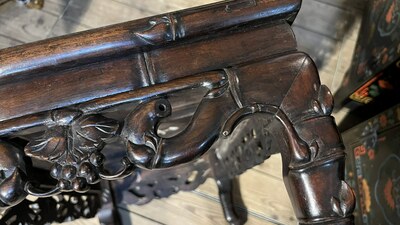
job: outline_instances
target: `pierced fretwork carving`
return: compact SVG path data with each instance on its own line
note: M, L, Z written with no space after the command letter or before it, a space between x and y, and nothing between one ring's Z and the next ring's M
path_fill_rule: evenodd
M101 199L99 194L85 194L85 195L74 193L62 194L47 198L38 198L31 200L27 199L16 206L9 209L1 219L6 225L17 225L21 224L28 225L43 225L55 222L60 223L80 218L91 218L95 216L101 205Z
M229 137L218 142L215 146L215 158L216 164L213 168L217 176L221 173L217 171L224 171L222 176L232 178L242 173L246 170L256 165L261 163L271 155L271 147L272 137L268 128L270 122L268 119L257 116L250 116L243 121L239 123L233 132Z
M183 165L171 168L160 170L140 170L135 177L131 176L123 180L116 181L114 185L117 195L117 201L127 204L134 204L141 205L149 202L153 199L164 198L181 191L188 191L196 189L201 184L210 176L211 169L208 161L202 158L189 165Z

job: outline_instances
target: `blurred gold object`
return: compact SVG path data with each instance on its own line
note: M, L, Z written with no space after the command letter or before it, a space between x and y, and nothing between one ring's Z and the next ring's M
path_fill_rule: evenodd
M44 0L29 0L31 1L27 1L26 6L27 7L31 9L42 9L44 5Z

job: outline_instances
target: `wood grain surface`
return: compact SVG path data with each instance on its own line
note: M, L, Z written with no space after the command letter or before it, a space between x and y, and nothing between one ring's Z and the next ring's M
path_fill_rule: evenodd
M21 44L81 31L185 8L216 2L217 0L122 0L45 0L45 7L41 10L32 10L18 5L11 1L0 6L0 49ZM362 0L352 1L304 0L302 9L294 25L294 31L299 43L299 49L308 52L317 62L322 82L335 89L339 86L344 73L347 69L358 32L362 7ZM157 200L143 206L121 206L120 211L125 224L142 224L146 225L163 224L226 224L224 219L217 195L217 190L214 182L209 180L194 192L182 192L167 199ZM264 163L247 172L240 177L243 197L249 212L248 224L296 224L290 202L283 184L281 171L282 163L279 155L274 155ZM65 224L99 224L93 220L71 222ZM20 85L18 94L28 95ZM11 88L9 88L2 91L4 95ZM129 68L118 68L123 71Z

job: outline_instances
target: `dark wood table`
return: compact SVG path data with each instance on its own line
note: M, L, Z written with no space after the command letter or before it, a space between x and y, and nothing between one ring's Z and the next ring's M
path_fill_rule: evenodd
M181 190L194 189L208 177L214 177L219 187L221 201L227 221L232 224L241 224L246 221L234 210L232 192L234 177L265 160L272 154L282 153L284 181L300 224L351 224L355 198L352 190L344 181L344 147L331 114L333 107L333 97L327 87L320 84L317 69L309 56L296 50L296 41L290 26L299 10L301 1L295 0L270 1L262 0L238 0L222 2L32 43L0 50L0 134L2 138L0 145L0 162L2 174L0 181L0 208L11 215L28 194L45 199L51 196L61 196L66 193L90 193L89 189L105 191L98 187L100 180L128 179L112 184L115 195L130 193L132 203L143 204L154 198L166 197ZM57 215L57 207L46 207L41 212L52 210ZM29 220L18 215L15 220ZM129 183L125 181L140 176ZM30 223L45 223L39 220Z

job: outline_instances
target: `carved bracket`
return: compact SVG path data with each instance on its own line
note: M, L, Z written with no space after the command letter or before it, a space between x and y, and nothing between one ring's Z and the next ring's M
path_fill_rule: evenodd
M158 99L156 100L152 100L140 105L126 117L123 129L121 135L126 141L127 149L127 154L130 161L136 165L142 166L148 168L153 168L160 157L160 151L159 147L162 140L157 134L157 126L160 119L169 116L171 113L171 104L165 99ZM138 121L142 121L139 124Z
M236 107L229 91L227 82L222 84L212 89L206 94L199 105L188 126L176 136L168 138L161 138L157 133L157 129L160 119L167 117L171 114L171 106L167 99L156 99L145 102L141 104L125 118L125 122L122 130L121 137L126 141L128 159L134 164L139 167L151 169L156 168L166 168L191 161L199 157L206 152L220 135L220 128L226 119L236 108ZM204 124L214 124L210 126Z

